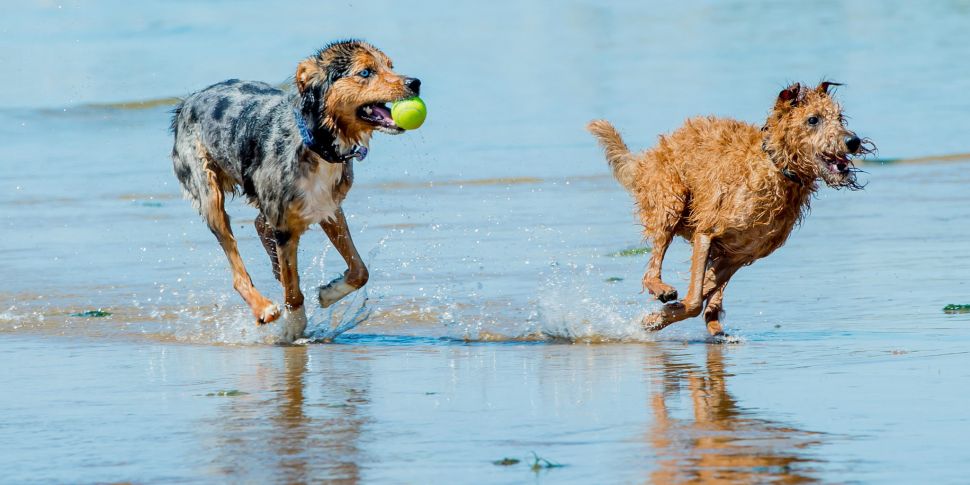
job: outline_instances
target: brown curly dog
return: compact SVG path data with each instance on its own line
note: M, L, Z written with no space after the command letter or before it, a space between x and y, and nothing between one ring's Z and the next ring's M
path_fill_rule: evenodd
M840 105L833 98L828 90L837 83L823 82L813 89L796 83L781 91L763 127L731 119L708 117L692 118L672 134L660 137L657 147L632 155L615 128L605 120L589 122L588 130L599 139L616 179L634 196L647 238L653 242L653 251L643 281L644 288L666 305L643 319L646 328L657 331L672 323L700 315L706 301L705 319L710 335L722 335L723 290L736 270L768 255L783 245L808 208L812 194L817 191L819 178L830 187L860 189L851 157L870 153L875 146L846 128ZM685 238L693 245L690 280L686 297L678 302L676 289L661 280L662 259L674 235Z

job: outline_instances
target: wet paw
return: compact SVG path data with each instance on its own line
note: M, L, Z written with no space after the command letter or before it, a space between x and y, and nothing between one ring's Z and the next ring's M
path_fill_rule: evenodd
M656 331L661 329L664 327L663 322L663 315L658 312L656 313L652 313L643 317L641 323L644 329L648 331Z
M712 338L723 337L727 335L723 332L723 328L718 320L709 320L706 322L707 330Z
M678 291L672 288L661 292L656 295L657 299L662 302L665 303L677 300L678 296Z
M306 328L307 320L305 309L301 308L294 310L289 310L283 314L283 320L282 333L280 337L282 343L293 343L302 338Z
M726 333L722 331L710 335L709 342L713 344L731 344L740 343L740 338Z
M682 309L686 308L686 305L681 301L677 300L673 300L665 303L665 308L672 309Z
M260 325L266 324L274 321L280 317L281 313L280 308L276 304L270 303L257 313L256 314L257 320L257 324Z
M321 307L326 308L332 305L344 297L357 289L345 281L344 277L339 277L328 284L319 288L318 293L318 300Z

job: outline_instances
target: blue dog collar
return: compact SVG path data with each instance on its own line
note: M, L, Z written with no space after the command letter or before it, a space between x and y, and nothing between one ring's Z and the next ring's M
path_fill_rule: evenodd
M309 129L304 118L298 109L294 107L293 113L304 145L319 155L325 160L332 163L344 163L353 159L362 160L368 155L368 149L364 146L356 146L347 154L340 154L337 146L334 142L328 147L317 147L312 133Z
M314 143L314 139L312 133L310 132L302 115L296 108L293 108L293 113L304 145L311 147Z

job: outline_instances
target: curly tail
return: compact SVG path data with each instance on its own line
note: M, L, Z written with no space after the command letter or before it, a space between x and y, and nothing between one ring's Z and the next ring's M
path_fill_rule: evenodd
M593 120L587 125L587 129L596 137L603 148L608 162L617 181L628 190L632 190L636 177L635 170L636 166L635 158L626 145L618 131L607 120Z

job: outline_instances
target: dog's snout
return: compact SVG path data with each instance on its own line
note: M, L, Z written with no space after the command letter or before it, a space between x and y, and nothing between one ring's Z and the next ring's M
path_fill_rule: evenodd
M404 85L410 90L417 96L420 95L420 91L421 81L416 78L406 78L404 81Z
M845 137L845 142L849 153L856 153L859 149L861 145L861 139L854 134Z

